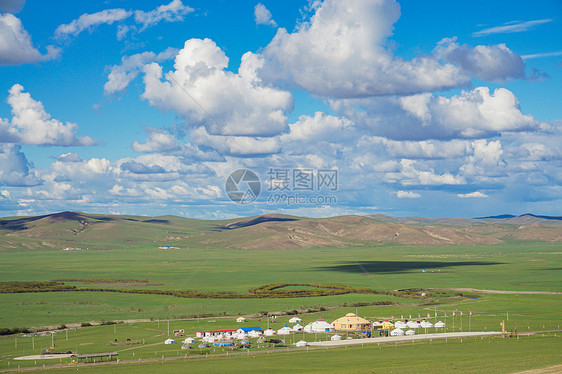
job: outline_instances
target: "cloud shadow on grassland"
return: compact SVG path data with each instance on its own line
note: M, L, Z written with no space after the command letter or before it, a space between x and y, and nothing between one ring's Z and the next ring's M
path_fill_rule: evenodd
M419 261L360 261L358 262L352 262L339 265L317 267L316 270L329 271L334 271L354 273L360 273L364 272L373 273L401 273L416 270L427 270L463 266L477 266L500 265L505 264L500 262L482 261L469 261L447 262Z

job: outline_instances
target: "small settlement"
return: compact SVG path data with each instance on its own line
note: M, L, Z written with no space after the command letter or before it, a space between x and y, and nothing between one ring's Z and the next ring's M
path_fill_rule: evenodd
M294 335L298 333L307 334L331 334L330 340L342 340L342 333L346 335L346 339L364 338L374 336L392 336L415 335L419 329L427 329L431 328L444 330L446 324L440 321L434 324L424 319L420 321L406 319L402 320L381 320L373 322L367 319L360 317L353 313L349 313L330 323L321 318L302 326L303 319L295 316L288 321L292 326L284 326L277 330L270 328L264 330L260 327L243 327L236 329L200 331L196 332L196 338L200 338L202 346L212 344L218 347L234 346L234 340L240 340L243 347L250 347L249 338L258 338L258 343L266 341L282 341L271 337ZM194 342L193 338L189 338L184 341L184 349L192 348L188 344ZM303 339L295 343L297 347L306 346L307 342ZM240 316L236 322L241 323L246 322L246 318Z

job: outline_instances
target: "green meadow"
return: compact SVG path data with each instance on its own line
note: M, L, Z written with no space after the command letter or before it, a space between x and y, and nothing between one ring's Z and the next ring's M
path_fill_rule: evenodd
M56 348L81 353L119 351L119 360L130 360L193 355L193 359L90 368L80 367L79 371L114 372L172 372L189 368L195 371L232 372L253 367L278 372L286 370L282 362L291 361L290 370L297 372L391 372L472 372L477 365L479 372L509 372L562 363L560 355L560 332L523 336L518 339L475 338L458 341L408 344L298 351L291 343L303 336L294 336L279 348L264 346L253 348L248 356L201 359L196 356L227 352L219 348L180 350L180 345L163 345L169 330L184 328L188 337L200 330L237 328L236 317L244 314L250 319L244 326L257 325L267 329L267 318L260 317L260 313L281 313L297 310L305 323L321 318L331 321L349 312L374 320L391 318L430 317L430 321L442 320L447 323L447 331L499 331L501 321L506 321L506 329L524 333L529 331L560 330L562 294L494 294L474 292L428 291L426 298L401 297L383 294L349 294L314 297L253 299L221 298L212 299L86 291L0 294L0 328L53 326L100 321L130 321L126 323L58 331L55 336ZM159 243L110 244L79 251L15 248L2 251L0 282L23 281L46 281L58 279L135 279L144 282L94 284L78 281L66 282L80 289L91 287L247 293L250 288L279 283L346 285L390 292L399 289L444 288L470 288L515 291L562 292L562 244L516 242L497 245L416 246L392 245L282 250L249 250L205 248L158 249ZM21 334L0 336L0 369L62 363L70 360L14 361L14 357L40 353L40 349L50 345L51 336L25 337ZM275 322L270 322L272 328L280 329L291 316L283 315ZM116 338L121 344L127 340L145 342L138 345L110 345ZM308 335L305 340L328 338ZM278 353L258 353L272 348ZM286 289L307 289L302 286L291 286ZM540 352L540 359L529 352Z

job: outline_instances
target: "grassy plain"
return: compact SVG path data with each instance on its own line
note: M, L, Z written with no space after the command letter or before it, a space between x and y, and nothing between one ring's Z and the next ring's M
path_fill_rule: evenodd
M140 240L107 237L105 242L87 243L61 242L58 248L37 247L28 244L36 239L9 237L9 248L3 246L0 281L40 281L76 278L115 278L148 280L148 284L104 284L103 287L146 288L164 290L228 291L247 294L249 288L275 283L312 283L365 287L382 291L410 288L472 288L517 291L562 292L562 243L515 242L492 245L415 246L409 245L362 246L281 250L250 250L188 247L181 244L171 244L181 249L157 249L168 243L151 238L152 232L138 232ZM520 331L558 330L561 322L562 294L487 294L467 293L477 298L436 295L426 300L402 298L385 295L351 294L324 297L264 299L192 299L167 296L74 291L68 292L0 294L0 327L30 327L107 320L151 319L155 321L89 327L67 331L56 333L57 348L87 353L126 349L120 352L120 360L185 355L177 346L166 346L162 344L167 335L167 319L183 319L170 321L170 329L185 328L188 336L199 330L235 328L236 315L299 310L305 323L320 317L330 321L350 311L371 319L425 316L437 312L439 320L447 319L448 331L461 331L461 318L457 312L453 328L452 311L463 311L462 330L499 330L499 323L505 319L509 330L516 328ZM312 372L340 371L345 372L448 372L452 371L507 372L560 363L560 336L549 335L511 340L493 338L467 340L446 345L441 343L374 347L356 347L347 349L315 350L277 354L181 361L87 369L81 366L80 371L113 372L146 371L173 372L188 367L196 371L233 372L241 368L286 371L283 362L291 361L291 371ZM0 368L53 364L59 361L13 361L13 357L37 353L50 344L50 337L24 337L20 335L0 336ZM146 344L135 346L110 346L109 341L144 339ZM265 320L250 319L246 325L266 326ZM389 300L393 305L353 306ZM290 317L284 315L272 327L279 329ZM61 251L64 246L82 246L82 251ZM70 282L80 288L93 286L82 282ZM321 308L328 310L307 314L305 310ZM188 352L190 356L202 353L195 349Z

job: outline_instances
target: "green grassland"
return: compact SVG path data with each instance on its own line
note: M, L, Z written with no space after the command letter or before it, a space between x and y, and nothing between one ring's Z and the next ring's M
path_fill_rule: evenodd
M196 221L186 229L182 218L166 217L165 231L158 221L147 222L141 230L135 222L146 218L130 217L131 221L121 220L118 226L110 220L99 224L105 231L85 230L79 237L57 234L43 245L40 237L57 225L51 222L30 228L25 237L1 236L0 282L76 279L65 283L79 288L113 288L215 292L229 292L246 295L251 288L277 283L324 284L366 288L383 292L414 288L469 288L518 291L562 292L562 243L518 242L490 245L415 246L391 244L279 250L270 249L248 250L190 246L182 239L167 240L168 236L192 236L214 229L215 223ZM128 349L120 352L120 360L185 355L177 346L163 346L167 333L167 319L171 319L170 329L185 328L187 337L199 330L236 328L235 316L298 310L305 323L321 318L331 321L350 311L373 320L431 315L447 321L448 331L461 331L461 318L457 312L453 329L452 311L463 311L462 330L498 330L501 320L506 320L508 330L517 328L519 332L561 329L562 294L492 294L473 292L427 292L427 298L412 297L381 294L348 294L317 297L247 299L233 298L185 298L169 296L83 291L47 292L0 294L0 328L52 326L85 322L136 320L154 321L86 327L68 331L59 331L56 335L57 348L86 353ZM251 366L272 371L286 369L282 364L289 359L291 371L314 372L338 371L345 372L448 372L452 371L507 372L562 363L560 356L560 336L552 333L544 337L535 335L514 340L497 338L475 339L446 345L441 342L408 345L301 351L250 356L180 361L87 369L81 366L80 371L112 372L145 371L171 372L190 368L196 371L231 372ZM13 357L39 353L41 348L50 345L50 337L27 337L17 334L0 338L0 368L35 365L34 361L14 361ZM146 344L130 347L108 345L115 338L119 341L144 339ZM92 284L78 279L126 279L143 281ZM246 325L266 326L266 320L251 316ZM282 316L272 326L278 330L291 316ZM287 290L314 289L306 286L289 286ZM17 222L4 221L12 233ZM65 247L81 247L82 251L61 251ZM203 353L194 349L187 352L190 357ZM167 244L180 249L157 249ZM36 365L58 363L47 360Z
M180 372L237 373L258 372L281 373L291 372L298 373L478 373L511 373L515 370L523 370L560 364L560 350L562 346L562 337L549 335L544 337L522 337L518 340L495 338L476 339L453 340L428 343L370 346L359 347L293 351L268 354L246 354L238 356L194 359L136 364L111 365L96 367L80 367L78 373L133 373L144 372L175 373ZM48 373L65 373L76 372L76 368L49 370Z

